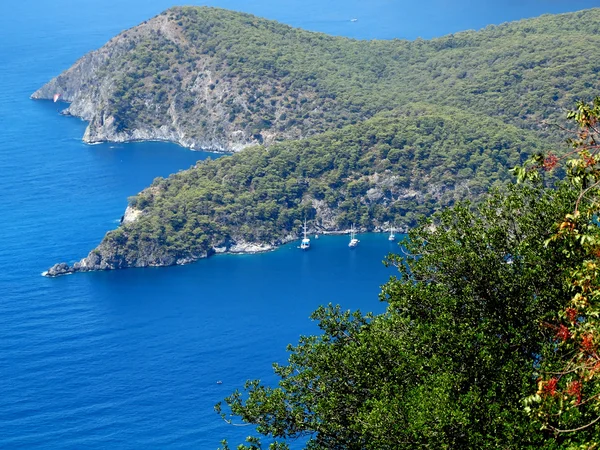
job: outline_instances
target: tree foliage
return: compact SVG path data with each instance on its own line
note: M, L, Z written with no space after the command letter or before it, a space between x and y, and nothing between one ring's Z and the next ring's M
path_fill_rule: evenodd
M290 346L289 364L273 366L280 379L278 387L263 386L257 381L248 381L243 392L237 391L225 400L227 407L217 406L224 418L255 424L259 433L281 442L301 436L308 438L307 449L492 448L554 448L564 444L562 437L549 439L525 414L521 401L535 385L536 361L554 346L548 330L538 325L563 307L569 288L565 282L573 263L543 241L552 236L554 223L567 212L577 197L567 185L555 191L538 186L512 187L505 194L494 193L477 209L463 203L445 210L411 231L400 255L390 255L387 263L397 265L401 275L384 285L380 298L389 303L386 313L374 317L332 306L319 308L313 315L323 332L319 335L302 337L297 346Z

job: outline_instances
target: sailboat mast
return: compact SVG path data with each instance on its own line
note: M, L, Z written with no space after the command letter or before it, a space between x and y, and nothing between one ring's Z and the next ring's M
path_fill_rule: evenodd
M307 235L308 230L307 229L307 219L305 218L303 229L303 238L300 247L303 250L308 250L310 246L310 240Z

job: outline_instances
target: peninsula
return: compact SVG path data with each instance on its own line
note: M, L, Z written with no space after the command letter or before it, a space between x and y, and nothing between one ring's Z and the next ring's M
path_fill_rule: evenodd
M600 9L520 21L425 41L360 41L305 31L246 14L205 7L180 7L171 9L109 41L105 46L87 55L32 95L33 99L50 99L57 94L71 105L63 112L90 121L84 136L85 142L153 140L173 141L191 148L240 153L201 163L186 171L161 179L132 199L122 226L108 234L97 248L75 266L55 265L47 274L54 275L76 271L181 264L224 251L264 251L295 238L302 218L309 217L314 231L343 230L355 221L364 230L378 230L392 223L413 226L418 217L462 199L476 200L492 186L501 187L510 177L507 170L533 153L552 146L560 149L561 133L543 122L564 123L564 112L579 98L591 98L600 90L598 56Z

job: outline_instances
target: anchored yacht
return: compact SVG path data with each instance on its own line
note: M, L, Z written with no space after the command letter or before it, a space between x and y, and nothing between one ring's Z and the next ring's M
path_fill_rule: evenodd
M310 240L307 236L307 222L305 218L303 230L304 236L301 242L300 249L304 250L308 250L310 247Z
M354 228L354 224L353 223L351 228L350 235L350 241L348 245L351 248L353 248L357 246L360 241L356 238L356 236Z
M390 234L388 238L389 241L395 241L396 237L394 233L394 227L392 226L390 230Z

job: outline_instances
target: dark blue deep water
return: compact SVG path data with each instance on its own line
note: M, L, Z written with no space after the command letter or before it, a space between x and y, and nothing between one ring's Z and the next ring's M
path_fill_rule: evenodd
M0 448L179 448L216 449L221 438L228 436L236 443L251 430L227 427L212 411L213 405L249 378L257 377L272 383L270 363L286 360L285 345L316 329L307 317L320 303L341 303L344 307L379 312L385 308L376 298L381 284L393 273L380 263L386 253L396 248L382 235L361 236L361 247L349 252L346 236L320 238L310 252L302 253L292 244L272 253L249 256L218 256L189 266L74 275L50 280L39 275L56 261L77 261L99 242L106 231L116 226L129 197L158 177L184 169L209 155L161 143L85 146L80 140L86 124L57 114L59 105L28 100L31 93L88 51L98 47L120 31L134 25L172 5L166 0L32 0L3 2L0 29ZM361 38L425 38L549 12L562 12L596 6L597 1L508 1L434 0L427 2L380 0L292 0L221 0L210 4L251 12L308 29Z

